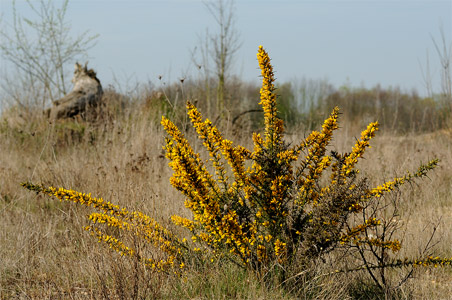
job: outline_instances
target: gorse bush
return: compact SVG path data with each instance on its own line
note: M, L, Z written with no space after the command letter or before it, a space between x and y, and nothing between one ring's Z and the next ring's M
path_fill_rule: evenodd
M341 154L328 150L334 131L338 129L339 108L335 107L318 132L314 131L296 145L285 142L283 122L278 116L273 70L268 55L261 45L257 55L263 81L260 93L265 127L263 133L253 133L254 150L251 151L226 139L208 118L204 120L195 106L187 101L188 115L198 136L210 156L209 160L203 160L200 154L195 152L182 132L168 119L163 117L161 122L168 135L164 148L173 174L169 182L186 197L185 206L192 212L192 219L173 215L172 222L187 229L191 238L179 237L142 212L131 212L109 202L70 190L24 183L25 188L95 208L99 211L88 216L92 224L85 229L119 253L139 260L154 270L179 273L181 269L193 267L196 261L230 261L263 275L274 270L283 275L280 279L287 278L287 271L295 264L301 270L317 259L339 249L354 259L352 267L337 271L367 270L378 286L385 286L385 274L374 270L421 265L449 265L452 260L428 256L418 259L396 257L403 244L397 238L397 226L388 225L388 206L385 197L403 185L423 177L438 164L438 160L432 160L415 171L372 188L368 179L360 176L357 165L378 130L378 122L370 123L349 153ZM148 257L132 246L120 235L121 231L131 232L154 247ZM398 213L393 209L392 217Z

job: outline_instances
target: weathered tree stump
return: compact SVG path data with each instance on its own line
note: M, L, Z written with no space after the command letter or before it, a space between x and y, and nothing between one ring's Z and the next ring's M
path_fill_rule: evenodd
M53 106L46 112L51 119L56 119L71 118L80 115L84 118L94 116L98 113L103 93L103 90L100 81L96 76L96 72L92 69L87 69L87 63L84 67L76 62L75 67L74 76L72 80L74 87L72 91L62 98L53 102Z

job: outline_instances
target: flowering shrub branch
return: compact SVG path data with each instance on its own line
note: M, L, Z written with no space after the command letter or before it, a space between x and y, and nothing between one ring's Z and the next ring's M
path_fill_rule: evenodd
M182 268L185 266L184 261L183 252L186 247L186 243L176 237L169 231L154 220L141 212L130 212L101 198L95 198L88 194L81 193L71 190L61 188L47 187L30 183L22 183L23 187L33 191L55 197L61 201L71 201L89 207L93 207L102 213L92 213L87 218L91 221L90 225L83 228L88 231L101 242L105 243L113 250L117 252L122 256L129 256L139 260L152 270L169 272L172 269ZM165 257L159 260L143 257L134 249L128 246L122 241L116 237L107 233L99 227L101 225L131 232L165 253Z

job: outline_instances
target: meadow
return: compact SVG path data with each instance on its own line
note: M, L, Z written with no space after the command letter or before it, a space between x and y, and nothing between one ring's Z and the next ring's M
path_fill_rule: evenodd
M131 211L141 211L181 237L191 238L189 232L173 224L170 217L175 214L190 218L192 213L183 205L185 197L169 184L172 171L165 156L165 132L160 123L162 114L174 121L198 152L203 146L195 143L196 133L190 125L184 105L186 100L194 101L203 115L217 122L225 137L248 148L253 149L252 132L262 132L263 113L258 111L259 87L236 80L226 85L227 95L232 107L225 116L206 103L206 93L197 82L181 82L165 88L143 89L133 94L119 93L110 88L104 95L104 106L97 120L90 122L79 119L50 121L37 109L20 110L13 107L3 112L0 127L0 259L0 299L37 299L354 299L377 299L385 297L363 270L350 272L334 272L343 263L337 252L323 259L314 259L304 272L293 275L289 284L221 259L212 263L193 263L187 271L177 275L166 272L155 272L138 261L120 255L82 229L88 224L87 217L92 209L25 190L19 184L26 182L71 189L101 197ZM307 112L294 109L294 98L287 85L281 85L276 91L280 95L278 111L282 119L286 119L286 139L289 143L305 139L312 130L320 130L333 105L340 106L339 125L327 150L342 153L350 150L370 121L379 120L381 127L359 164L360 175L368 178L371 184L378 184L417 170L420 164L438 158L440 163L426 178L400 187L394 193L399 205L394 221L399 229L396 234L402 245L399 256L415 258L428 256L451 257L452 191L452 136L450 118L436 101L395 91L367 90L337 91L315 101ZM452 293L452 270L450 266L439 268L430 265L423 267L406 266L387 269L387 277L392 283L390 297L394 299L448 299ZM146 250L149 245L144 241L112 228L112 232L127 240L137 249L143 249L154 257L160 257L159 250ZM407 273L409 278L399 281Z

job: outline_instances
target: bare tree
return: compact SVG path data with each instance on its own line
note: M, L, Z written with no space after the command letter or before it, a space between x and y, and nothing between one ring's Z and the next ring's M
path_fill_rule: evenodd
M206 33L205 40L201 41L201 47L196 49L201 52L201 64L194 62L199 68L204 67L204 83L209 97L207 105L210 109L210 78L209 62L212 62L214 69L212 72L217 80L216 95L217 100L216 107L219 112L221 119L224 119L225 110L226 94L225 86L227 86L230 69L233 63L233 58L240 46L240 41L239 34L235 27L235 8L233 0L212 0L204 3L206 7L214 18L219 30L213 34Z
M66 16L69 0L65 0L60 7L56 7L53 0L42 0L36 1L26 0L26 3L34 15L30 18L19 15L17 10L16 1L12 1L12 8L13 19L12 23L0 27L0 36L2 40L0 47L1 55L16 68L18 77L28 79L20 83L6 76L2 86L5 91L11 95L17 94L17 85L21 86L23 91L28 83L39 84L44 93L40 95L44 107L49 100L54 101L67 93L68 73L65 66L77 59L86 57L87 50L93 47L98 35L88 35L88 32L84 32L74 38L71 34L71 26L66 20ZM18 104L23 105L22 100L16 95L15 100ZM14 89L10 84L11 80L16 84Z
M206 5L219 27L219 32L211 37L210 36L213 47L211 54L216 69L215 69L218 80L217 93L217 105L221 115L224 116L225 104L225 86L229 69L232 64L234 55L240 47L239 35L235 28L234 1L232 0L217 0L214 2L206 2Z
M198 36L199 46L196 46L191 53L192 61L200 72L201 73L200 84L203 90L203 97L205 100L207 107L207 113L210 117L212 110L212 98L211 85L212 80L210 66L210 53L209 32L207 28L206 30L205 36ZM198 53L201 56L198 59Z
M428 49L427 48L426 55L426 62L425 69L419 59L419 61L418 61L421 71L421 73L423 81L427 94L428 97L433 98L434 94L432 83L432 75L430 71L430 61Z
M447 36L442 25L439 28L440 38L436 39L432 34L431 37L440 65L440 89L438 92L433 85L434 73L430 72L431 64L428 51L427 50L425 69L420 62L419 63L425 88L426 88L428 97L440 99L447 109L449 115L452 111L452 71L451 67L452 59L452 42Z
M440 61L441 67L441 92L442 96L446 98L445 100L449 102L451 111L452 109L452 72L451 68L452 54L452 42L447 40L444 30L442 26L440 26L440 36L441 40L439 44L432 36L432 40L438 55Z

